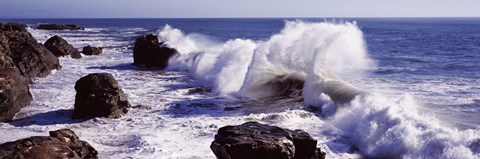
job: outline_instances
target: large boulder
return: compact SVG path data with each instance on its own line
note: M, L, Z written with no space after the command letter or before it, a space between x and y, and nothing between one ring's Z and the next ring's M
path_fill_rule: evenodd
M128 101L126 96L121 88L117 82L111 74L107 73L93 73L81 78L76 82L75 86L76 94L74 110L72 118L76 119L81 118L105 117L110 118L118 118L125 114L131 106Z
M101 47L94 47L90 46L87 46L83 47L83 49L82 53L85 55L98 55L102 53L103 52L103 48Z
M7 27L0 25L0 28L7 28L0 31L0 47L5 53L5 55L10 57L23 76L24 76L31 82L33 78L40 77L44 77L48 75L53 69L60 69L59 61L57 57L56 57L33 37L31 34L24 29L20 29L22 25L12 25L18 27ZM10 29L15 28L17 29Z
M74 24L39 24L37 27L37 29L48 30L85 30L85 28L78 26Z
M11 121L16 113L22 108L27 106L31 102L32 98L27 84L33 81L34 78L47 76L51 70L60 68L58 59L42 45L38 43L34 37L25 29L26 25L14 23L0 23L0 103L0 122Z
M316 148L317 141L312 138L309 134L301 130L296 130L294 131L274 126L265 125L255 122L248 122L241 125L235 126L228 126L220 128L215 138L210 147L218 159L296 159L315 159L324 158L325 154Z
M56 35L52 37L45 42L44 46L49 50L57 57L70 55L73 58L77 59L81 58L81 53L65 40L59 36Z
M32 96L29 91L28 82L20 73L9 56L6 56L4 51L0 47L0 109L0 122L11 121L15 115L20 109L25 107L30 104L31 100L32 100Z
M68 159L97 159L98 152L88 143L79 139L79 138L72 130L66 129L63 129L55 131L50 131L48 136L36 136L2 144L0 146L0 158L19 159L51 159L55 158Z
M134 65L139 66L152 67L162 69L167 68L169 59L174 55L178 53L176 49L170 48L165 45L160 44L157 36L150 34L137 38L134 47L133 51L134 61Z

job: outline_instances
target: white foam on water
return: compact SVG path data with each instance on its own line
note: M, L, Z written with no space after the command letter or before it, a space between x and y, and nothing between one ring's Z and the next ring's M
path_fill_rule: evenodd
M363 88L393 88L394 84L373 83L365 78L364 72L376 67L366 52L362 32L355 23L311 23L295 21L286 22L285 28L279 33L264 41L257 41L246 39L233 39L222 43L205 36L196 34L185 34L181 30L168 26L159 31L160 39L166 41L168 45L178 49L181 55L171 60L168 72L138 69L130 65L133 61L131 51L126 48L137 37L131 33L121 34L125 40L117 40L107 37L95 29L78 32L56 32L28 29L41 43L55 34L59 34L78 48L88 45L105 47L104 53L98 56L85 56L79 60L66 57L60 58L62 69L54 72L48 77L39 79L29 87L35 99L31 105L21 110L16 116L17 120L11 123L0 123L0 143L37 135L48 135L48 131L65 128L73 129L81 139L88 142L99 151L99 158L215 158L209 147L219 127L240 124L249 121L256 121L292 129L303 129L319 141L318 146L327 152L327 158L362 158L356 153L350 153L352 144L358 148L363 156L370 157L401 158L479 158L479 150L475 150L470 144L480 137L477 129L457 130L439 120L432 114L423 112L411 96L399 96L395 93L388 96L381 96L371 90L367 93L340 107L335 102L337 95L349 96L359 90L351 85L359 84ZM107 119L97 118L85 121L70 120L75 96L74 84L81 77L94 72L108 72L114 76L127 95L130 102L134 107L121 119ZM302 103L287 103L288 109L276 112L239 113L238 111L224 111L225 107L239 105L245 107L251 106L267 110L285 104L280 101L271 103L249 102L235 97L247 97L256 99L274 94L271 90L262 90L267 82L279 76L301 78L305 83L302 96L307 104L322 108L325 117L299 108L305 107ZM189 88L199 85L213 87L216 92L203 95L187 94Z

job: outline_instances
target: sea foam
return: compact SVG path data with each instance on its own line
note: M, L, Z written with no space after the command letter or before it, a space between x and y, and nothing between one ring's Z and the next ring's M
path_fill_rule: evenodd
M470 145L480 138L480 133L476 130L461 131L442 125L440 121L431 115L421 113L417 111L418 105L410 95L396 98L386 97L356 88L344 79L359 79L366 80L364 74L376 67L374 61L369 58L362 32L355 22L351 23L313 23L297 21L287 21L284 29L267 40L261 41L255 41L247 39L235 39L224 42L214 41L207 37L195 34L186 34L179 30L167 25L159 31L160 39L165 41L170 46L179 50L181 55L170 60L169 70L188 70L200 85L211 87L220 94L251 98L258 98L275 96L279 95L278 87L290 86L293 81L303 81L302 96L306 105L319 107L332 127L340 131L343 136L364 155L369 157L392 158L479 158L478 147ZM281 85L286 83L290 85Z

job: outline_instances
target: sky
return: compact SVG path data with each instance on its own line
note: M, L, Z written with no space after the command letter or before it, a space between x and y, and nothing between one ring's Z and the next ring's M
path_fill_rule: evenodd
M0 0L0 18L224 18L241 17L245 18L272 17L480 17L480 0Z

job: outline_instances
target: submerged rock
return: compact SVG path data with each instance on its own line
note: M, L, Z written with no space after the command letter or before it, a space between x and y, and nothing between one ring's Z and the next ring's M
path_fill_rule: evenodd
M55 131L50 131L49 134L51 136L36 136L15 141L6 143L0 145L0 158L19 159L51 159L55 158L68 159L97 159L98 152L88 143L79 139L79 138L72 130L66 129L63 129Z
M39 24L37 28L37 29L48 30L85 30L85 28L78 26L74 24Z
M212 89L210 88L196 87L194 88L190 88L187 93L188 94L203 94L207 93L212 92Z
M109 118L118 118L125 114L131 106L128 101L126 96L123 91L120 87L118 83L111 74L107 73L93 73L81 78L76 82L75 87L76 92L77 92L75 100L75 106L72 118L76 119L81 118L106 117Z
M167 68L169 59L174 55L178 53L177 50L168 47L160 44L157 36L150 34L148 34L148 35L137 38L134 47L133 51L134 61L134 65L139 66L153 67L161 69Z
M81 58L81 53L65 40L59 36L56 35L52 37L45 42L44 46L49 50L57 57L69 55L73 58L77 59Z
M83 53L85 55L98 55L102 53L103 52L103 48L101 47L96 47L86 46L84 47L83 48L82 54Z
M255 122L248 122L241 125L235 126L228 126L220 128L215 138L210 147L218 159L296 159L315 159L324 158L325 154L316 148L317 141L312 138L309 134L301 130L296 130L294 131L274 126L265 125Z

